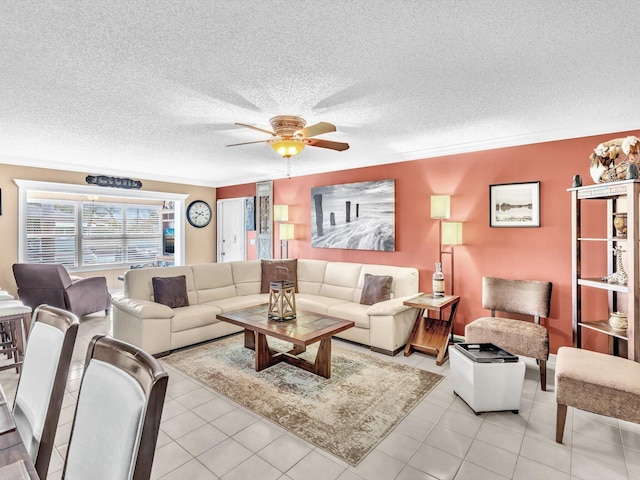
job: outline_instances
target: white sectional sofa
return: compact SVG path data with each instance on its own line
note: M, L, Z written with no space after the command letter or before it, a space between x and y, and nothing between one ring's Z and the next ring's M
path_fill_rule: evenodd
M201 264L185 266L131 270L124 275L124 297L113 298L113 337L132 343L157 356L167 354L172 350L238 332L242 328L216 319L218 313L268 303L268 294L261 292L262 267L260 259L238 262ZM297 259L297 309L355 321L355 326L336 336L369 346L372 350L392 355L398 352L405 344L415 319L416 309L403 306L403 301L418 295L418 272L416 268L303 259ZM189 306L173 308L154 302L152 277L171 277L185 275ZM393 277L390 300L367 305L359 304L366 273L373 275L388 275Z

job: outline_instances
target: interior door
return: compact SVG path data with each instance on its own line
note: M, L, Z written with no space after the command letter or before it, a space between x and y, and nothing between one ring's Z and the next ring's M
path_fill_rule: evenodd
M228 262L246 260L245 207L245 198L217 200L217 262Z

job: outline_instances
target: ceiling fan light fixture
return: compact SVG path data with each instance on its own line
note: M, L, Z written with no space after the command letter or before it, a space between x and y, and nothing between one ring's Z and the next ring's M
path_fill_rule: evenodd
M300 140L289 139L284 139L272 140L270 143L273 149L280 155L285 158L289 158L297 155L303 150L305 146L304 142Z

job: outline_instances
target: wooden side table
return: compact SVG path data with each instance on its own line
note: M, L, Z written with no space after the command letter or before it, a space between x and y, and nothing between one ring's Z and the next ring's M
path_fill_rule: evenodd
M404 356L409 356L414 350L436 356L436 365L442 365L448 357L448 349L449 337L452 331L460 297L453 295L446 295L442 297L435 297L431 294L424 294L411 300L404 301L403 305L419 309L404 351ZM450 309L449 319L442 319L442 312L448 308ZM431 318L428 313L424 316L424 311L436 313L438 318Z

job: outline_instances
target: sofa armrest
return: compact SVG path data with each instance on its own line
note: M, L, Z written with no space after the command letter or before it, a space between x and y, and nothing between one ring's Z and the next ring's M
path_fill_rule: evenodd
M153 355L163 355L171 350L171 323L175 313L170 307L147 300L131 298L114 298L112 302L113 308L113 337L137 346Z
M420 293L397 298L375 304L368 308L368 312L370 319L370 345L373 350L385 353L392 355L405 345L415 321L418 309L403 305L404 301L410 300L420 295Z
M168 306L147 300L131 298L114 298L112 301L113 306L125 312L130 315L139 319L171 319L175 314L173 310Z
M411 309L411 307L403 305L403 302L409 300L413 299L422 294L420 293L410 295L396 298L376 303L370 306L366 313L370 316L393 316L404 311Z

